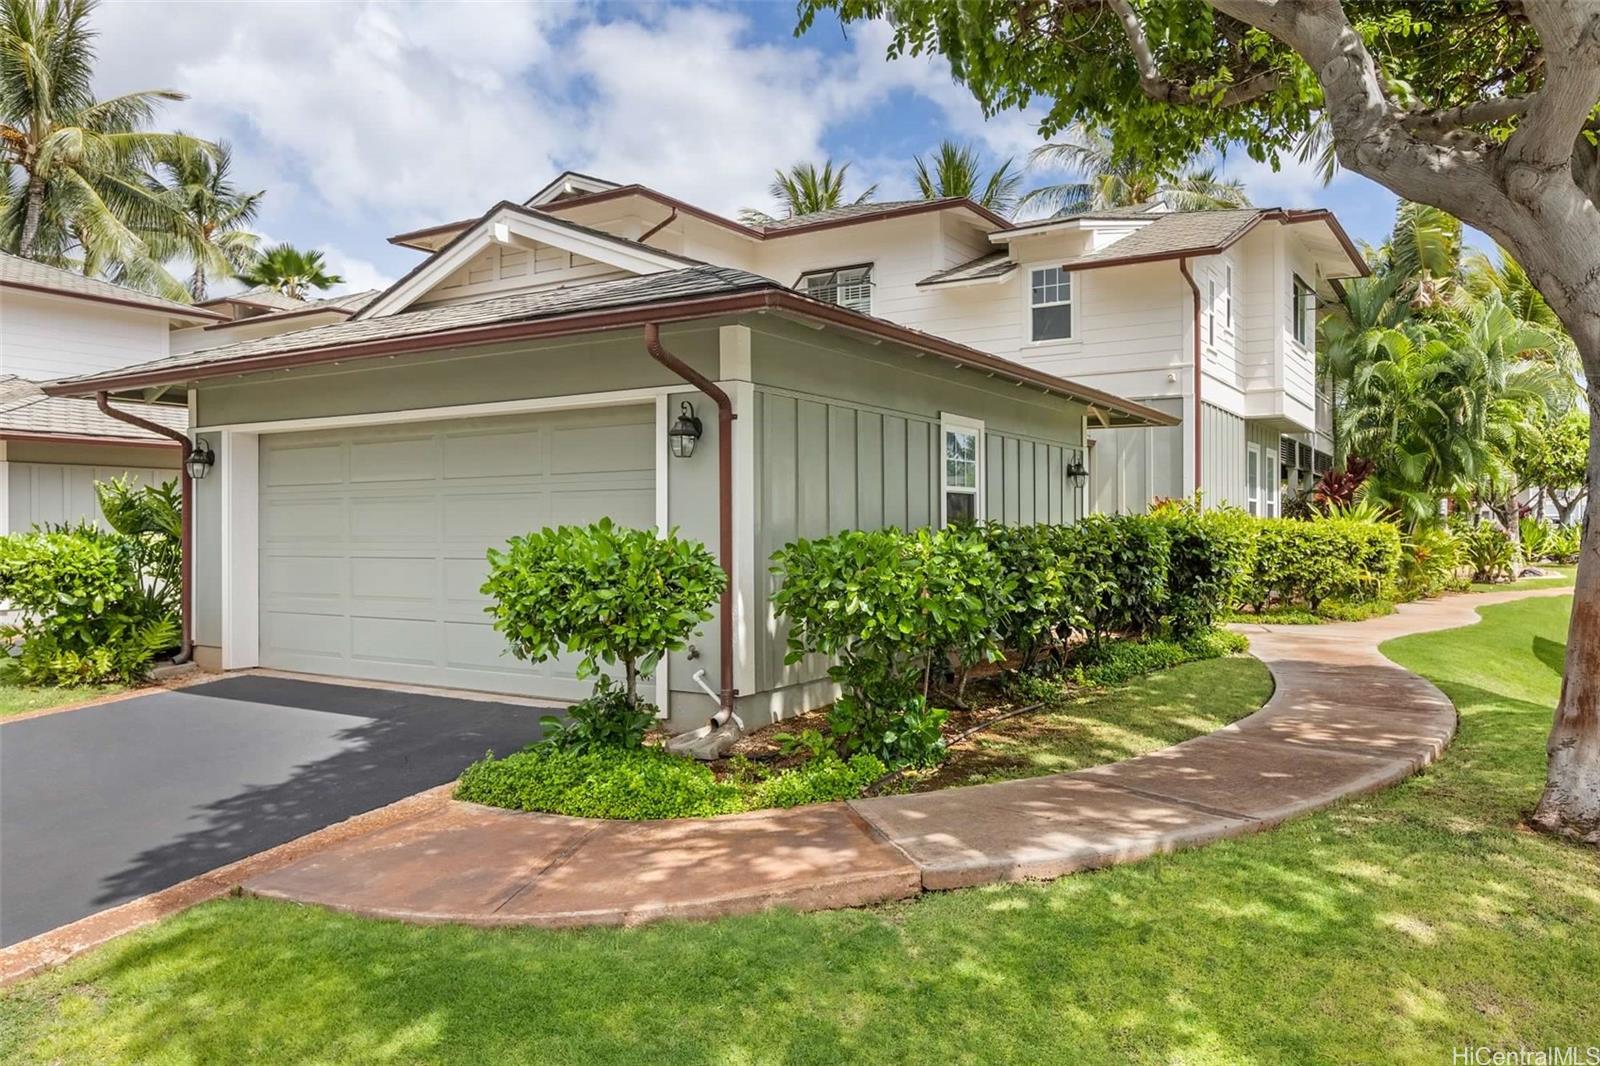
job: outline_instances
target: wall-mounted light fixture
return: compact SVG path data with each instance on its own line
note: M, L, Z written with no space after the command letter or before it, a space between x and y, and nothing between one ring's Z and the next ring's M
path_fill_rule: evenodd
M1065 475L1076 485L1081 485L1088 478L1088 472L1081 459L1076 457L1064 471Z
M673 456L685 460L693 455L698 439L702 436L703 428L701 420L695 416L694 409L690 402L684 400L681 405L681 413L667 433Z
M184 460L184 466L191 479L200 480L204 478L214 464L215 458L213 450L204 438L196 437L193 442Z

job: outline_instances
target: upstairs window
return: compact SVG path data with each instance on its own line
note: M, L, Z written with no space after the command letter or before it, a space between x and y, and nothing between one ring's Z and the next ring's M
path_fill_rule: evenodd
M945 413L941 420L942 448L941 484L942 492L942 523L946 525L978 522L984 517L981 501L983 456L983 422Z
M1071 339L1073 331L1071 274L1058 266L1031 270L1030 301L1030 339L1034 342Z
M1224 306L1224 325L1227 330L1232 331L1234 325L1233 306L1233 270L1231 264L1225 264L1224 271L1224 290L1223 294Z
M1215 343L1217 308L1217 281L1214 275L1208 278L1208 290L1207 309L1205 315L1205 325L1206 341L1207 345Z
M1293 338L1303 346L1311 347L1314 332L1315 310L1315 292L1299 275L1292 275L1290 307L1290 325Z
M796 287L813 298L870 315L872 308L872 264L866 264L809 272L802 275Z

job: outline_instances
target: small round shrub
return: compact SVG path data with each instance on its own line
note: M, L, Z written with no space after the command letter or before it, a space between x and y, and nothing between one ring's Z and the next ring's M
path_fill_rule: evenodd
M752 786L745 801L750 809L783 808L850 799L858 796L870 785L888 772L884 763L868 753L855 754L847 763L831 753L808 761L796 768L782 772Z

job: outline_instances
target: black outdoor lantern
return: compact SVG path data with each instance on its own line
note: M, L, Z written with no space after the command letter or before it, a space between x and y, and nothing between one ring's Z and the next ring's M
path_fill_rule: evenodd
M672 453L675 457L686 459L693 455L698 440L703 432L703 425L700 419L695 416L692 404L685 400L681 405L681 412L668 433Z
M1080 485L1088 478L1088 472L1080 458L1075 458L1065 471L1065 475L1076 485Z
M203 479L214 464L215 458L213 450L204 438L196 437L193 442L184 460L184 466L191 479L196 480Z

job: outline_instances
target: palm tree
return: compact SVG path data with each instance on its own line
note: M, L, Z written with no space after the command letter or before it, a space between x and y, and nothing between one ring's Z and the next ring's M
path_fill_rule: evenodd
M141 181L143 168L157 156L204 152L211 147L188 136L144 131L160 103L184 98L172 89L145 90L97 101L92 94L93 32L87 27L94 0L0 0L0 159L5 165L4 214L0 229L8 246L21 256L64 262L73 247L81 249L83 266L119 264L157 288L169 290L177 284L165 275L138 234L162 229L171 219L170 207Z
M749 225L765 225L782 218L790 218L811 214L847 205L843 186L851 163L845 163L836 169L831 159L826 161L820 170L811 162L796 163L787 171L777 170L768 193L783 206L783 214L776 217L756 209L746 209L740 212L740 220ZM860 204L870 201L876 192L877 186L873 184L848 204Z
M237 280L250 286L268 288L295 299L305 299L311 290L325 290L344 281L343 277L326 272L323 254L318 251L297 249L287 244L280 244L265 250L249 269L236 275Z
M1110 138L1096 129L1080 128L1075 141L1047 143L1030 152L1029 165L1052 165L1081 174L1081 179L1033 189L1021 198L1020 207L1039 205L1055 213L1068 214L1161 201L1172 210L1213 210L1251 206L1241 181L1218 178L1213 168L1180 168L1144 166L1117 158Z
M1021 175L1012 169L1015 160L1008 159L984 178L978 152L970 145L963 145L945 139L932 154L930 162L919 156L914 159L914 178L922 197L929 200L953 197L967 198L998 214L1009 215L1017 206L1017 195L1023 180Z
M219 276L233 276L250 268L259 256L259 237L247 228L255 218L265 192L242 193L230 180L231 147L220 142L214 156L196 152L161 158L149 182L150 189L171 203L178 226L174 231L146 240L167 258L181 257L192 264L188 290L195 302L206 299L208 278Z

